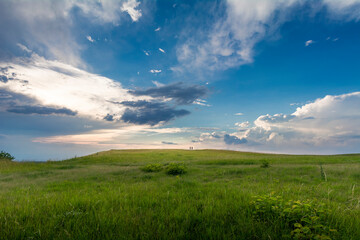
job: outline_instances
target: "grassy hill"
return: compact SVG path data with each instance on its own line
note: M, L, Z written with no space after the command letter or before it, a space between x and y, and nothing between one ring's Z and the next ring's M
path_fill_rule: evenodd
M210 150L187 151L183 150L112 150L83 157L57 162L31 163L0 160L0 239L330 239L360 239L360 155L304 156L265 154ZM185 166L186 173L178 175L167 174L169 167Z

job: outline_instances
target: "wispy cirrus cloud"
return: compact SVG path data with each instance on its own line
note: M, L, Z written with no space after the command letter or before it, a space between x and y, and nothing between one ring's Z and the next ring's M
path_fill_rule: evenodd
M75 13L82 17L86 18L90 22L95 25L111 24L118 25L124 20L124 15L129 15L134 22L138 21L142 14L139 8L140 2L135 0L105 1L97 1L93 0L87 1L60 0L56 1L32 1L21 0L17 1L0 1L0 29L6 29L6 34L0 37L0 46L10 49L15 49L15 45L20 42L49 59L55 59L74 66L82 67L86 67L86 63L81 59L81 51L85 48L76 40L76 32L73 19ZM91 42L95 41L90 35L86 38Z
M214 13L214 20L211 27L197 28L202 30L194 31L194 34L190 37L186 34L184 39L178 43L177 50L177 57L179 65L172 67L174 71L184 72L186 70L195 71L205 73L209 71L214 71L223 70L236 67L253 62L255 54L254 49L257 43L270 38L279 34L279 30L284 23L292 19L291 13L296 9L305 7L310 9L314 12L325 9L329 18L345 21L354 20L359 21L360 0L345 1L327 0L316 2L308 0L260 0L256 1L238 0L227 0L225 5L216 6L216 9L220 8L224 8L224 15L217 16L218 11ZM306 42L306 47L315 42L311 40ZM185 29L184 32L188 33L190 29ZM187 28L192 28L192 25Z

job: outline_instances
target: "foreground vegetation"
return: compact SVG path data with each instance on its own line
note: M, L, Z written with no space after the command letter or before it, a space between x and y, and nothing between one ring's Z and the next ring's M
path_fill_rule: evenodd
M245 153L229 151L203 150L196 151L176 150L114 150L59 162L34 163L0 160L0 239L348 239L360 239L360 155L314 156L298 156Z

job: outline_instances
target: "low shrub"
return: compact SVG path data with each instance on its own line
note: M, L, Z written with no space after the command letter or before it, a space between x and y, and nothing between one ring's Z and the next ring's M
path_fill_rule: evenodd
M162 170L163 168L164 167L160 164L149 164L141 168L142 171L147 172L158 172Z
M282 238L303 240L304 239L331 239L335 236L337 231L329 226L327 218L330 213L330 209L326 208L323 204L316 204L315 202L305 201L304 202L291 200L287 201L283 200L281 196L275 196L267 195L265 196L255 196L253 201L251 203L253 216L256 220L272 224L279 224L284 227L285 233Z
M166 173L170 175L180 175L186 173L186 168L184 164L182 163L169 163L166 167Z
M0 151L0 159L13 160L14 158L11 154L4 151Z
M261 166L259 167L263 168L267 168L271 166L270 165L269 161L265 160L263 160Z

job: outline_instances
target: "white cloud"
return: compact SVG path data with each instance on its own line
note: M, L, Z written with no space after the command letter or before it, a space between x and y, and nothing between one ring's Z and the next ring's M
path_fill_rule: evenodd
M157 31L156 32L161 30L161 28L159 27L157 28L153 31Z
M165 50L164 50L161 48L159 48L159 52L160 51L164 53L166 53Z
M78 113L79 116L83 116L101 120L108 114L113 115L115 120L119 119L125 109L125 107L115 102L129 101L139 99L139 97L135 97L130 94L122 87L120 83L105 77L90 73L60 62L47 60L34 54L28 59L17 59L12 62L0 62L1 67L10 67L7 74L16 76L15 80L8 81L8 83L0 82L0 87L10 92L24 95L35 100L42 106L55 106L69 109Z
M325 0L319 3L304 0L258 0L254 1L242 0L226 0L226 7L225 16L217 19L210 28L203 28L206 30L198 30L191 36L184 34L185 38L179 44L176 51L179 64L171 69L181 72L185 69L196 70L222 70L248 64L254 62L254 48L257 43L265 39L276 39L279 35L279 30L283 24L291 19L293 10L309 4L314 12L327 7L329 18L339 18L343 21L353 20L354 19L359 20L360 0L341 1L333 0ZM183 31L187 33L189 29Z
M88 41L92 42L92 43L96 40L92 39L92 37L90 35L86 37Z
M161 73L162 71L163 70L159 70L153 69L148 72L156 74L158 73Z
M253 62L253 49L256 43L263 39L267 35L271 35L285 19L285 14L295 1L277 0L260 0L256 1L238 0L228 0L226 4L226 16L217 21L209 32L201 32L200 36L204 35L208 36L205 41L199 41L199 36L195 36L185 41L177 50L178 59L183 66L187 68L206 68L212 70L221 70ZM273 15L276 10L277 16Z
M233 115L240 116L245 115L242 113L236 113Z
M293 114L278 114L270 115L268 114L260 116L254 121L254 127L247 121L234 124L239 127L238 131L231 133L223 131L204 130L197 138L193 138L193 144L198 148L216 148L249 151L302 154L331 154L359 152L360 140L360 92L353 92L353 93L338 95L329 95L306 104L298 108ZM230 144L232 140L242 144Z
M144 52L146 56L149 56L150 55L149 51L145 51L144 49L143 53Z
M166 85L157 81L152 81L153 84L157 87L162 87Z
M207 101L202 99L197 99L192 103L194 104L204 106L210 107L212 105L207 104Z
M215 141L215 142L219 141L219 139L223 138L224 132L209 132L211 133L206 132L205 133L201 133L199 138L198 139L199 142L207 142L216 140Z
M235 123L235 126L237 126L241 128L248 128L250 126L250 122L248 121L244 121L246 122L241 122Z
M25 46L19 43L17 43L17 46L22 50L25 52L30 53L32 53L32 51Z
M132 0L126 1L122 0L116 1L109 0L103 1L94 0L86 1L65 0L49 1L31 1L21 0L19 1L0 1L0 22L7 32L9 44L17 43L20 38L26 46L49 59L55 59L76 66L85 67L86 65L81 58L81 51L83 47L76 41L74 32L74 25L73 10L77 9L80 14L88 19L89 24L102 24L111 23L118 26L124 16L124 11L128 13L135 22L141 17L141 11L136 9L139 7L139 2Z
M284 114L266 115L259 116L254 122L255 126L242 133L238 133L238 137L244 137L251 142L256 142L274 150L300 153L304 152L321 151L325 153L340 151L358 151L358 147L360 143L360 92L351 93L335 96L331 95L321 98L297 108L295 112L289 115Z
M137 9L140 3L135 0L129 0L126 2L122 4L121 10L128 13L133 21L135 22L139 20L139 19L142 15L141 10L139 10Z
M283 113L280 114L270 115L269 114L263 115L257 118L254 122L255 125L262 128L266 130L271 130L271 126L272 126L275 124L286 122L287 122L295 117L292 115L281 114Z
M307 47L315 43L313 40L309 40L305 42L305 46Z

